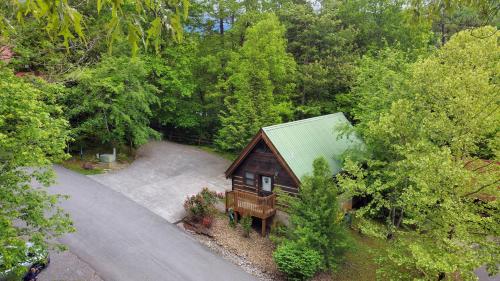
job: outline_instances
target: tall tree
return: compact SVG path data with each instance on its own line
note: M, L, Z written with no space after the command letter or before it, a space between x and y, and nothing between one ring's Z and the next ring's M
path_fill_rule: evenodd
M7 270L25 260L25 238L44 246L47 241L73 230L69 217L57 205L63 196L48 194L46 189L55 179L50 165L65 158L64 149L68 140L67 122L62 117L62 111L60 106L54 104L57 88L48 89L50 86L41 81L34 85L15 76L11 71L0 65L0 133L0 255L2 259L0 266L0 271ZM40 187L32 188L32 181L40 183Z
M94 68L74 72L68 77L71 81L67 84L74 84L70 93L66 98L67 113L72 126L72 132L78 142L91 144L97 142L102 144L115 145L124 144L136 147L146 143L150 138L160 136L157 132L149 127L150 119L152 115L151 105L158 102L157 88L148 82L148 71L140 58L110 57L103 60Z
M145 57L147 71L150 75L150 83L158 88L157 95L160 102L152 104L152 122L156 127L173 129L171 128L177 128L194 132L198 135L202 133L201 126L203 115L202 105L199 97L194 94L196 86L196 82L193 71L198 47L196 41L189 38L180 44L172 44L165 48L158 54Z
M226 81L222 81L221 87L227 92L225 102L227 109L221 115L222 128L218 131L217 144L223 149L236 151L243 148L260 127L281 122L282 118L289 118L291 114L290 104L289 102L295 86L293 82L296 67L292 56L286 52L286 42L284 38L285 29L274 14L266 14L264 18L248 29L245 36L246 40L238 52L234 53L228 65L230 75Z
M393 101L404 97L408 95L407 80L410 74L411 60L406 52L396 49L387 47L378 51L364 55L360 60L356 69L352 88L349 93L336 96L337 105L355 122L364 121L359 123L358 126L364 126L369 124L365 120L376 120L380 114L389 110Z
M498 2L486 0L472 1L446 0L439 0L423 1L419 0L409 2L407 7L411 9L413 13L413 18L431 23L433 32L438 36L438 45L444 45L452 35L462 30L489 25L497 26L500 22Z
M367 157L364 161L347 161L345 166L346 174L339 176L340 184L352 194L369 198L369 203L355 213L361 221L360 225L366 233L391 241L387 254L381 261L380 275L385 279L394 278L432 280L448 278L458 274L462 280L475 280L473 270L486 264L492 273L496 271L499 256L498 245L490 239L500 235L496 222L499 218L498 200L487 199L499 197L498 186L500 175L498 163L498 125L500 121L498 87L498 73L500 50L497 43L496 27L485 27L458 33L435 54L412 65L408 77L392 78L399 86L404 79L404 95L400 95L402 86L392 88L390 83L385 89L365 98L382 99L382 104L386 104L379 113L358 115L361 126L356 127L366 143ZM489 159L481 159L481 146L486 146L490 150ZM378 108L364 108L376 112Z
M357 32L352 28L343 26L334 8L321 6L319 10L314 8L312 3L297 3L289 2L282 6L277 12L286 29L286 36L288 43L287 49L294 57L298 65L298 75L297 90L300 94L294 101L296 105L296 116L300 118L323 113L329 113L336 110L334 102L334 95L348 91L352 81L354 66L357 57L354 42Z
M417 53L426 51L432 42L433 35L430 29L431 23L427 20L416 17L413 17L412 10L408 9L407 1L399 0L395 1L387 0L364 0L342 1L335 1L325 0L323 5L330 9L334 9L338 11L338 18L344 26L357 30L357 34L355 42L362 54L369 50L375 50L383 48L387 46L392 47L396 47L407 52Z

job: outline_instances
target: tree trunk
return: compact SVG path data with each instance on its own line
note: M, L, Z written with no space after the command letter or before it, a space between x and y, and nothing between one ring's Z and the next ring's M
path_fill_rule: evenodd
M396 224L396 228L399 228L403 218L404 213L404 209L402 207L400 214L400 215Z
M223 35L224 33L224 13L222 1L219 0L217 3L218 13L219 27L219 31L220 35Z
M224 22L222 18L219 18L219 31L220 35L223 35L224 33Z
M441 16L440 23L441 39L441 46L443 46L446 42L446 36L445 31L446 33L445 22L445 8L444 3L441 3L440 6L440 18Z

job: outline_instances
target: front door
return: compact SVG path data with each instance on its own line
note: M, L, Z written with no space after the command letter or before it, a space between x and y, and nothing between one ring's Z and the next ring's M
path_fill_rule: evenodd
M272 178L269 176L261 176L261 190L263 195L268 195L272 193Z

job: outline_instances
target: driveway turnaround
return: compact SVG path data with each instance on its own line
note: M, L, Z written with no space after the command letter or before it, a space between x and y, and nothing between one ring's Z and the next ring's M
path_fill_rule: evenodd
M77 232L69 234L61 238L61 242L69 246L70 251L74 253L93 268L99 276L108 281L159 281L163 280L202 281L236 281L257 280L253 277L240 269L240 268L209 251L195 240L172 224L123 195L87 177L61 167L56 166L57 182L53 187L49 188L50 192L70 195L70 199L62 202L61 206L72 216Z
M155 141L142 146L137 153L137 158L130 166L125 169L105 174L90 176L95 180L123 194L171 222L178 221L184 217L183 203L187 196L197 194L204 186L219 193L231 188L229 180L225 179L224 172L231 163L227 160L215 155L192 146L163 141Z

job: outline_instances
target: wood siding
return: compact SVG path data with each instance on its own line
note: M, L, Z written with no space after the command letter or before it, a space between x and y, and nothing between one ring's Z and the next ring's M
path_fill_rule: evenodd
M232 182L233 190L240 190L249 192L260 193L263 195L261 189L260 176L268 176L272 178L273 188L279 187L286 192L293 194L298 193L298 189L292 177L278 161L277 157L272 152L268 146L261 139L258 144L254 147L242 162L236 169L232 175ZM246 171L254 174L254 178L253 185L246 183L245 176Z

